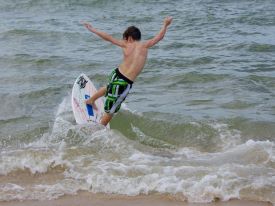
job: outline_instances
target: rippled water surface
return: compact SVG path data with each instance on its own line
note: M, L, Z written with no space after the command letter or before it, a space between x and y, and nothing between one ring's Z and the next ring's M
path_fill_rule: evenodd
M155 193L176 195L191 202L208 202L219 199L240 198L275 202L274 196L275 186L275 158L274 154L275 124L275 0L258 0L231 1L221 0L134 1L82 0L59 1L55 0L36 1L32 0L12 1L0 1L0 200L23 199L49 199L56 198L64 194L74 194L80 190L95 192L134 195ZM136 81L121 111L112 121L110 131L98 126L80 126L75 123L70 103L70 97L73 81L82 72L86 73L98 87L105 85L109 73L122 61L122 53L119 48L101 40L85 29L79 22L83 20L91 22L93 26L120 38L124 30L131 25L135 25L141 29L143 39L152 38L160 29L163 18L170 14L174 19L164 39L150 51L148 61L143 71Z

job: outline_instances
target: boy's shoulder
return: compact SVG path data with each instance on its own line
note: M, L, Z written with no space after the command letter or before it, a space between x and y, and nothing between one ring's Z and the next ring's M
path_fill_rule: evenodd
M145 40L143 41L139 41L129 42L125 42L126 48L129 47L134 47L132 46L137 47L147 47L147 41Z

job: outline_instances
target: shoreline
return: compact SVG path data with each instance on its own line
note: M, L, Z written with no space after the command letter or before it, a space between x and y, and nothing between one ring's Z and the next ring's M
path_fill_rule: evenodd
M0 201L0 206L37 206L35 205L44 206L49 206L47 205L56 206L74 206L78 205L83 206L91 206L95 205L106 206L129 206L127 205L136 206L272 206L272 204L268 202L255 201L247 200L240 200L236 199L223 202L221 201L214 202L208 203L191 203L184 201L178 200L172 196L158 195L149 195L129 196L117 195L97 194L86 192L80 192L75 195L65 195L57 199L51 200L20 200L4 201Z

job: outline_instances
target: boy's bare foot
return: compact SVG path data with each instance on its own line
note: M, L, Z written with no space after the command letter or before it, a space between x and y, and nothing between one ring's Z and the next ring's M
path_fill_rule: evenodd
M95 111L96 109L97 111L97 107L94 101L90 98L91 99L86 100L85 103L91 105Z

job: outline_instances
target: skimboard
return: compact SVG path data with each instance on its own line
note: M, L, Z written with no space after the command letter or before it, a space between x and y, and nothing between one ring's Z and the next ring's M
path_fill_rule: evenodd
M88 105L84 102L88 99L98 91L92 82L86 75L82 73L76 80L73 86L72 93L72 108L75 119L77 124L85 124L89 123L93 124L96 123L100 124L100 120L104 113L104 105L103 100L104 99L100 98L95 101L96 109L92 107L94 106ZM109 125L106 126L109 127Z

